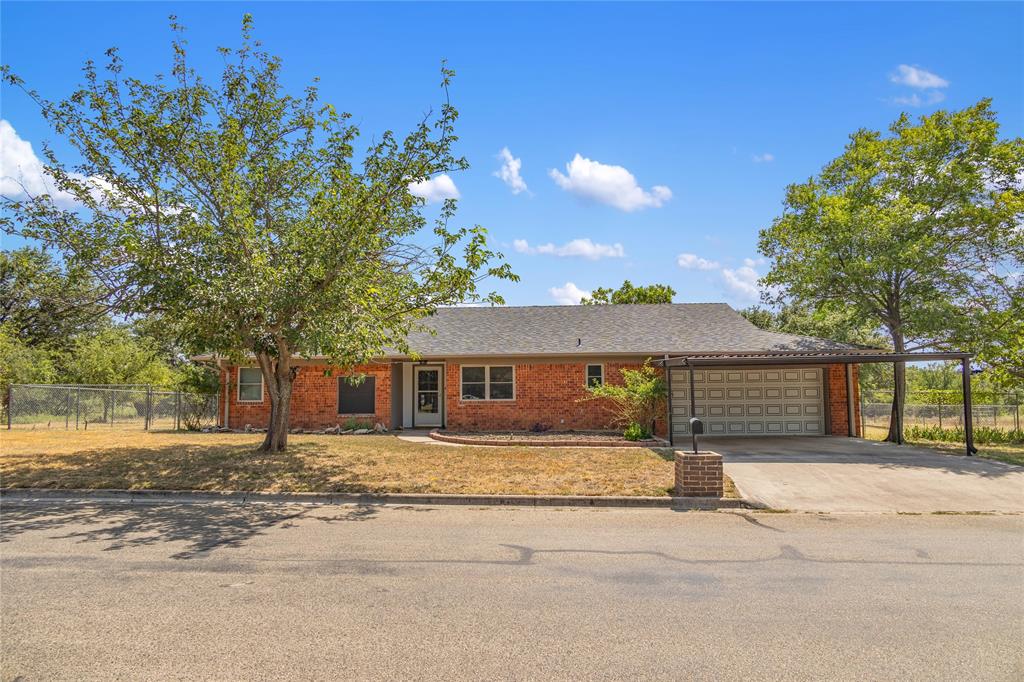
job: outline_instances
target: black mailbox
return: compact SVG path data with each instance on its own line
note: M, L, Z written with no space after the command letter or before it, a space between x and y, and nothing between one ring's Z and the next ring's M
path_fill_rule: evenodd
M695 455L698 451L697 436L704 434L704 424L702 420L696 417L691 417L689 421L689 425L692 438L693 452Z

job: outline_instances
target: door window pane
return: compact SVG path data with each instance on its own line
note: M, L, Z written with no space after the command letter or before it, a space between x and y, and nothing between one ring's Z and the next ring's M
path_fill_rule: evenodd
M438 390L439 370L419 370L417 373L417 389L423 391L434 391Z
M435 392L418 393L418 411L422 413L437 413L439 405L439 394Z

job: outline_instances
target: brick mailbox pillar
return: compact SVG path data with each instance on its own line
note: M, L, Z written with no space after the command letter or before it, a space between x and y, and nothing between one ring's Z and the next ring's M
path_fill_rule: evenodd
M720 498L724 495L723 484L723 472L722 455L711 452L688 453L677 451L675 455L675 495L681 497L711 497Z

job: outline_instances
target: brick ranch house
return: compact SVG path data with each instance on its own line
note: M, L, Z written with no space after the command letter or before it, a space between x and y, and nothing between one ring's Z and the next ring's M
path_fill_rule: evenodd
M734 436L859 435L856 354L870 350L833 341L760 330L725 303L686 304L445 308L424 321L435 333L413 332L408 341L419 357L390 354L350 371L367 377L359 386L344 380L346 374L316 359L299 359L291 406L291 424L294 428L319 429L356 420L381 424L390 429L443 428L455 431L525 431L540 425L556 430L600 430L608 428L609 414L598 401L581 402L589 383L621 381L620 369L639 367L648 359L669 376L670 397L665 416L656 422L656 432L674 438L688 435L691 412L704 420L706 434ZM220 423L234 429L266 426L270 401L258 368L221 363Z

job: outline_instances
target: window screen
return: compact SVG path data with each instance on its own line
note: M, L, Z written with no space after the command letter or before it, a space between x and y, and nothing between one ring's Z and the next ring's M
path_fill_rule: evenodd
M486 368L475 366L464 366L461 368L462 400L481 400L486 399Z
M238 369L238 400L246 402L258 402L263 400L263 385L262 372L260 368L243 368Z
M375 414L375 377L367 377L357 385L350 383L348 378L340 377L338 384L338 414Z
M461 371L461 392L462 400L514 400L514 370L512 366L462 366Z
M489 372L489 399L494 400L509 400L513 399L513 368L510 366L493 366L488 368Z

